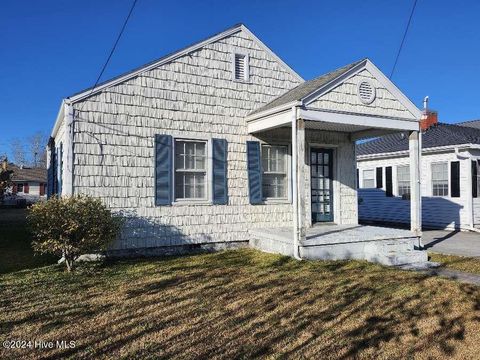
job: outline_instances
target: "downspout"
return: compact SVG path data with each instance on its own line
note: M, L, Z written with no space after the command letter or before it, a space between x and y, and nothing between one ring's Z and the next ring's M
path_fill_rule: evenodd
M292 122L291 126L292 130L292 191L293 213L293 224L294 250L293 254L295 259L301 260L299 252L299 225L298 196L297 165L298 161L297 134L297 107L293 105L292 110Z
M420 227L420 231L422 234L423 223L422 212L423 214L422 192L422 180L421 182L422 176L422 150L423 146L422 142L423 140L422 136L422 132L420 129L419 133L418 156L419 161L418 162L418 180L417 180L419 184L419 207L418 215ZM423 243L422 238L420 235L419 242L419 248L423 250Z
M469 195L467 198L469 211L470 212L469 217L469 226L468 230L478 232L479 230L474 227L474 215L473 196L472 189L473 185L472 180L471 165L471 161L473 161L473 159L471 155L467 156L463 155L461 155L458 147L455 147L455 154L457 159L460 160L469 160L469 164L468 165L470 170L468 179ZM460 228L461 230L461 225Z
M64 109L65 133L65 150L64 183L62 189L63 195L67 195L69 196L73 195L73 134L74 112L72 104L68 100L64 102Z

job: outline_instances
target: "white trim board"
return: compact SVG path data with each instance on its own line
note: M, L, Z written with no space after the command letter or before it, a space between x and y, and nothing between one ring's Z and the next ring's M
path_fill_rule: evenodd
M63 116L59 115L63 108L63 103L66 102L70 104L80 101L97 93L108 87L121 83L135 77L144 72L170 62L178 58L200 49L207 45L242 31L246 34L264 50L283 66L299 81L304 82L305 80L278 56L258 38L243 24L239 24L216 35L210 37L203 41L194 44L188 47L173 53L152 63L146 65L133 71L117 77L109 81L104 82L98 86L92 92L92 88L87 89L77 94L63 100L51 134L52 137L55 137Z
M404 105L414 118L412 119L405 118L399 120L419 123L422 113L382 72L368 59L366 59L332 80L316 89L309 94L300 99L295 100L287 104L283 104L263 112L247 116L245 121L250 122L260 119L266 116L270 116L292 106L301 106L306 107L315 100L360 72L364 70L368 71L403 105ZM317 109L317 110L326 112L322 109ZM359 114L360 116L364 116L363 114ZM374 116L370 116L371 118L375 118ZM415 131L419 129L411 129Z
M325 111L318 109L298 108L298 117L307 121L314 121L337 124L354 125L366 127L370 129L354 132L354 136L361 135L357 139L364 135L368 131L375 129L389 131L419 131L420 129L418 121L411 119L404 119L377 117L359 114ZM287 110L283 110L282 112L256 119L247 123L247 129L250 134L257 132L284 126L289 126L291 123L291 112Z
M435 147L427 148L422 150L422 154L431 154L436 153L449 152L459 150L480 149L480 145L476 144L459 144L457 145L451 145ZM357 161L368 160L372 160L388 158L400 157L409 156L409 150L403 150L401 151L385 153L381 153L362 155L357 155Z
M110 81L104 83L95 88L93 92L89 89L82 92L69 98L69 100L73 103L95 94L105 88L125 81L135 77L144 72L165 64L190 53L199 50L205 46L232 35L239 32L243 31L263 49L273 57L280 63L298 80L303 82L305 80L282 60L270 49L262 42L243 24L240 24L225 31L211 37L205 40L185 48L155 62L147 65Z
M304 105L307 105L314 101L323 95L343 83L350 78L365 70L369 71L372 75L375 78L401 103L406 107L408 111L412 114L417 121L421 118L422 112L415 106L411 100L402 93L394 83L390 80L367 58L352 68L308 95L302 99Z

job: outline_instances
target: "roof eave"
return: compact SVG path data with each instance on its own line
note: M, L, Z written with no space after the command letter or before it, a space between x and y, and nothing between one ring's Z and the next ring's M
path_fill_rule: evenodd
M53 138L55 138L63 120L64 120L64 110L65 106L64 106L67 101L66 99L63 99L61 103L60 108L57 115L54 126L53 128L50 136Z
M253 121L260 118L273 115L277 113L282 112L292 107L297 106L301 106L303 105L302 101L295 101L284 104L283 104L273 108L257 113L250 115L249 115L245 118L247 122Z
M289 70L292 75L298 80L303 82L305 80L297 73L259 39L243 24L239 24L220 33L179 51L175 52L170 55L155 62L128 73L98 86L93 89L90 88L78 94L77 94L67 98L72 103L78 102L99 92L105 88L118 84L135 77L144 72L170 62L193 51L200 49L206 45L210 44L241 31L243 31L262 47L266 51L279 62Z
M450 145L431 147L422 149L422 153L432 153L448 151L458 149L480 149L480 144L465 143L463 144ZM357 160L373 160L394 157L404 156L409 154L409 150L402 150L400 151L370 154L357 155Z
M345 71L305 96L301 99L303 103L308 104L314 99L320 96L324 91L336 86L340 82L344 81L360 71L364 68L368 60L369 59L363 59L351 68Z

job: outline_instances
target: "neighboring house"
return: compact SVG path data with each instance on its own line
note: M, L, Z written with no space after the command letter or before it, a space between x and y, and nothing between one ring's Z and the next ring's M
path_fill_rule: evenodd
M422 127L421 191L422 197L422 221L424 226L434 228L446 228L469 229L480 226L480 200L479 196L480 186L479 169L480 159L480 121L456 124L438 123L436 112L429 112ZM410 223L410 210L409 197L410 191L409 174L408 141L405 134L396 133L357 145L357 160L359 184L359 217L360 221L395 223Z
M113 210L127 218L121 237L111 249L111 254L159 254L180 252L192 249L216 249L252 245L262 249L305 258L365 258L386 263L423 261L427 255L413 250L419 239L420 220L418 191L413 193L412 231L358 227L355 152L355 141L393 131L408 132L412 149L418 148L420 111L366 58L306 82L243 25L237 25L219 34L99 85L71 96L63 101L52 132L48 150L49 194L85 194L97 197ZM388 246L403 250L402 257L394 257ZM418 152L412 151L412 162L418 162ZM311 226L327 222L330 226Z
M46 197L47 179L47 169L43 168L19 166L11 163L7 167L8 169L13 171L11 178L14 186L7 192L17 198L26 199L28 203L35 202Z

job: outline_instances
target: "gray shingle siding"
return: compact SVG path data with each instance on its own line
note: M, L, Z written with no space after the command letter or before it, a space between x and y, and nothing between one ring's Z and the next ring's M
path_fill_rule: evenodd
M252 206L248 202L248 193L246 159L246 141L254 138L248 134L244 117L252 111L299 84L299 79L242 31L213 43L164 65L145 72L125 82L106 88L101 92L73 105L76 115L74 127L74 193L91 195L99 198L112 209L123 213L128 219L120 241L114 246L118 249L238 241L248 241L248 229L254 226L283 226L291 221L291 204L263 205ZM219 138L228 140L228 205L187 205L155 206L154 181L154 134L165 134L187 138ZM232 54L238 51L250 54L250 75L248 83L232 81Z
M362 59L362 60L352 63L320 76L312 80L306 81L299 85L282 95L265 105L257 109L251 113L252 115L258 113L278 107L292 102L301 100L313 92L340 76L360 63L366 59Z

